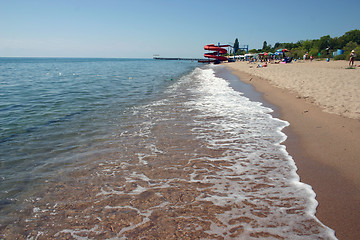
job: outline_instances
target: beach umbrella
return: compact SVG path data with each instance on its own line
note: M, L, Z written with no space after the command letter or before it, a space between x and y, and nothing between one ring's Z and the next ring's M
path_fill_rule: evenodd
M264 55L267 55L265 56L270 55L275 55L273 53L269 52L268 53L264 53Z
M283 49L278 49L277 52L288 52L290 51L285 48L281 48Z

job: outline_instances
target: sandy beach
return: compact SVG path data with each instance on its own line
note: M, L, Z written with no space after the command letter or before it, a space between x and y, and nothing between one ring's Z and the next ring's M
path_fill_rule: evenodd
M324 61L305 62L301 61L288 64L270 64L266 67L257 68L257 63L251 64L240 62L226 64L243 82L251 84L262 94L265 100L279 107L280 118L289 122L291 126L284 131L289 136L285 144L289 153L293 156L298 168L298 173L302 181L311 185L317 195L316 199L319 203L316 215L323 223L336 231L336 236L340 239L360 239L360 232L358 228L360 216L360 151L359 147L360 143L360 68L352 69L346 69L349 64L345 61L328 62Z

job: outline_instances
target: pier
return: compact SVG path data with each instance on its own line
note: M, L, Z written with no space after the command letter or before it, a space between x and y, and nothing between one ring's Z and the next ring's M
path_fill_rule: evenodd
M199 61L206 60L208 59L200 58L173 58L157 57L153 57L153 59L160 60L180 60L195 61Z

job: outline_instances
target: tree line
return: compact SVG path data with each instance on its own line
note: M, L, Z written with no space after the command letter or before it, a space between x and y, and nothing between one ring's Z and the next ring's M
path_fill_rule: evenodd
M349 59L350 52L354 49L357 55L357 60L360 60L360 30L356 29L347 32L343 35L339 37L335 37L331 38L330 35L323 36L319 39L309 40L301 40L295 43L284 43L276 42L273 46L264 41L262 49L253 49L249 50L249 53L274 52L279 49L284 48L288 49L291 55L295 58L302 58L305 53L316 58L329 58L333 57L333 52L335 52L339 49L344 50L344 54L339 55L335 56L335 60L345 60ZM239 50L239 43L237 38L234 44L234 50L237 55L243 54L246 52Z

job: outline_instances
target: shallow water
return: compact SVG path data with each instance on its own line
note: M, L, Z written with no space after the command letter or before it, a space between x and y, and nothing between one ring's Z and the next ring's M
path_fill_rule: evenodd
M30 238L47 239L52 237L73 239L137 239L145 237L152 239L248 239L257 238L280 239L335 239L333 231L319 222L314 215L317 204L311 187L300 182L294 162L280 143L287 138L281 131L288 123L275 118L270 114L272 110L257 102L251 101L229 86L229 82L217 76L215 72L224 71L222 66L207 65L199 68L196 63L174 63L148 60L155 82L134 84L122 91L116 88L115 76L122 75L123 81L134 81L135 77L129 77L132 71L125 67L107 77L102 77L106 83L95 81L91 83L98 85L100 97L88 103L94 97L90 94L82 107L76 106L48 124L45 120L34 126L46 126L41 140L48 142L42 148L34 147L34 143L21 151L32 156L24 175L40 174L40 178L30 178L24 189L14 189L11 193L17 196L15 206L10 198L3 205L16 207L4 207L2 230L7 237L24 236ZM79 67L84 74L92 71L99 72L101 76L115 70L116 62L104 68L97 62L98 68L91 66L83 70L82 66L69 70L71 64L64 64L61 76L69 76ZM20 136L36 135L38 129L16 135L7 134L14 139L24 139ZM20 143L12 147L17 153L24 143ZM124 94L128 100L125 104L120 104ZM7 140L1 144L9 144L16 140ZM25 167L20 163L18 167L21 171ZM143 71L146 79L152 78ZM69 126L74 130L67 133Z

